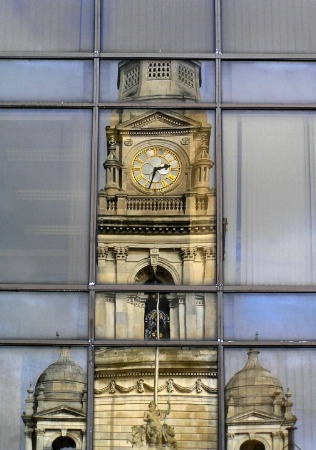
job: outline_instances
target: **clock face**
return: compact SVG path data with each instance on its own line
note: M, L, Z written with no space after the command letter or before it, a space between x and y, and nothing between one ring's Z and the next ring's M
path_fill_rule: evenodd
M168 148L160 146L150 146L139 151L134 158L132 164L132 175L134 180L139 186L148 191L163 191L168 189L175 183L179 176L181 171L181 164L178 155Z

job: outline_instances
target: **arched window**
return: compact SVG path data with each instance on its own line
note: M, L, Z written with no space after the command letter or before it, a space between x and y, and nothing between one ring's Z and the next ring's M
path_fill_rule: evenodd
M74 441L71 438L67 437L61 437L63 436L59 437L53 442L52 446L52 450L72 450L76 449L76 445Z
M265 448L264 444L256 440L249 440L245 442L240 446L240 450L265 450Z
M144 336L145 339L157 339L157 307L158 293L149 293L146 301L144 323L145 327ZM159 293L159 339L170 339L170 320L169 303L167 297L165 293Z

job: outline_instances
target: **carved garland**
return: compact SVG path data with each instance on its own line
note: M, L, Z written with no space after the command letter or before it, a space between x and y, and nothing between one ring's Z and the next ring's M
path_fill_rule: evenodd
M158 387L158 392L162 392L165 388L170 393L175 390L184 393L190 393L194 391L199 394L205 391L211 394L216 394L218 389L212 388L207 385L203 383L201 379L197 379L193 385L189 387L182 386L176 383L175 383L173 379L169 379L163 384ZM139 379L136 383L128 387L121 386L114 380L110 381L110 383L106 386L101 389L95 389L94 392L97 395L103 394L107 392L113 394L117 391L121 393L129 393L136 389L139 394L145 392L145 388L153 393L155 387L145 383L143 379Z

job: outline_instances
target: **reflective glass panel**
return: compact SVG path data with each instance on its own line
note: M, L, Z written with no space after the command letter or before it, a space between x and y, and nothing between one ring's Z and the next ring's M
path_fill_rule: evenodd
M0 115L1 167L1 214L0 277L2 282L86 282L87 277L88 257L89 191L91 131L91 111L17 110L2 110Z
M81 349L35 348L25 347L21 348L13 347L8 348L2 347L0 351L0 358L1 370L0 374L1 402L3 406L0 413L0 445L1 449L19 450L32 448L31 442L37 442L37 449L41 443L43 448L53 448L52 443L62 436L70 438L77 444L74 448L81 448L86 430L86 363L87 357L86 350Z
M316 18L316 10L314 0L303 0L299 1L293 0L222 0L222 30L223 50L227 52L250 53L312 53L316 51L316 30L314 26Z
M313 378L316 368L316 351L309 349L262 349L258 350L254 349L226 349L224 354L225 368L225 391L226 407L225 411L226 425L227 449L232 445L233 439L238 440L238 449L253 449L284 448L314 449L316 444L316 431L314 425L316 419L315 392Z
M316 340L316 332L315 328L316 314L316 294L257 294L224 294L224 328L226 340L242 340L240 339L253 340L256 336L261 340Z
M228 221L224 270L225 282L229 284L316 284L315 264L316 214L315 187L316 183L315 158L315 135L316 117L314 113L294 112L226 112L223 118L224 166L224 214Z
M215 294L209 293L186 293L143 291L144 292L120 293L96 293L96 300L95 316L96 323L95 338L112 339L124 339L155 340L160 339L164 340L183 339L216 339L216 323L217 311ZM141 270L137 276L138 283L146 285L154 283L160 284L164 282L171 283L170 276L162 267L158 267L155 274L152 266ZM159 316L159 323L157 323L157 312Z
M101 102L133 99L138 89L138 99L157 103L161 98L165 102L169 101L173 103L178 100L210 102L215 101L215 66L213 62L201 61L202 62L194 61L169 60L123 61L120 62L115 60L108 61L102 60L100 64L100 98ZM177 88L173 90L170 81L177 78L181 84ZM142 86L139 82L139 78L148 79L147 86ZM161 88L165 84L164 97L157 91L157 87Z
M223 62L222 68L223 86L222 98L224 102L253 103L316 103L316 89L315 85L316 71L316 64L305 62L254 62L236 61L234 62Z
M207 0L160 0L159 2L151 0L101 0L101 50L108 52L156 52L160 53L177 52L213 52L214 31L213 1Z
M94 428L94 448L130 448L132 443L134 447L176 448L183 449L199 449L218 450L217 417L217 354L215 349L183 348L145 348L104 348L96 349L95 367Z
M26 2L23 0L2 0L0 3L0 51L92 51L93 45L94 2L87 0L44 0L29 0Z
M169 280L165 284L186 284L190 285L211 284L215 282L216 245L214 171L214 116L213 112L186 110L169 110L156 108L155 110L129 110L101 111L99 124L100 142L98 230L98 264L97 268L98 282L106 284L134 284L145 271L147 279L152 275L153 268L163 271L162 280Z
M75 102L92 101L93 76L93 65L91 61L52 61L46 60L42 61L20 60L2 60L0 63L0 99L3 101L34 101Z
M82 338L87 337L88 313L88 299L86 294L74 293L62 293L26 292L22 293L10 292L0 292L0 313L1 317L0 338L40 338L53 339Z

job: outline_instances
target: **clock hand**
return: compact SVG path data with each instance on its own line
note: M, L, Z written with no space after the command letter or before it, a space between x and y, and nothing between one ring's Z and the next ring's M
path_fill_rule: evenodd
M148 189L150 189L151 186L156 172L158 169L158 167L154 167L153 169L152 176Z
M170 168L170 164L164 163L166 164L163 164L157 167L157 170L160 171L162 169L166 169Z
M150 189L153 182L154 177L157 171L159 171L163 169L167 169L170 168L170 164L164 163L166 164L160 164L162 165L153 168L152 178L151 179L148 189Z

